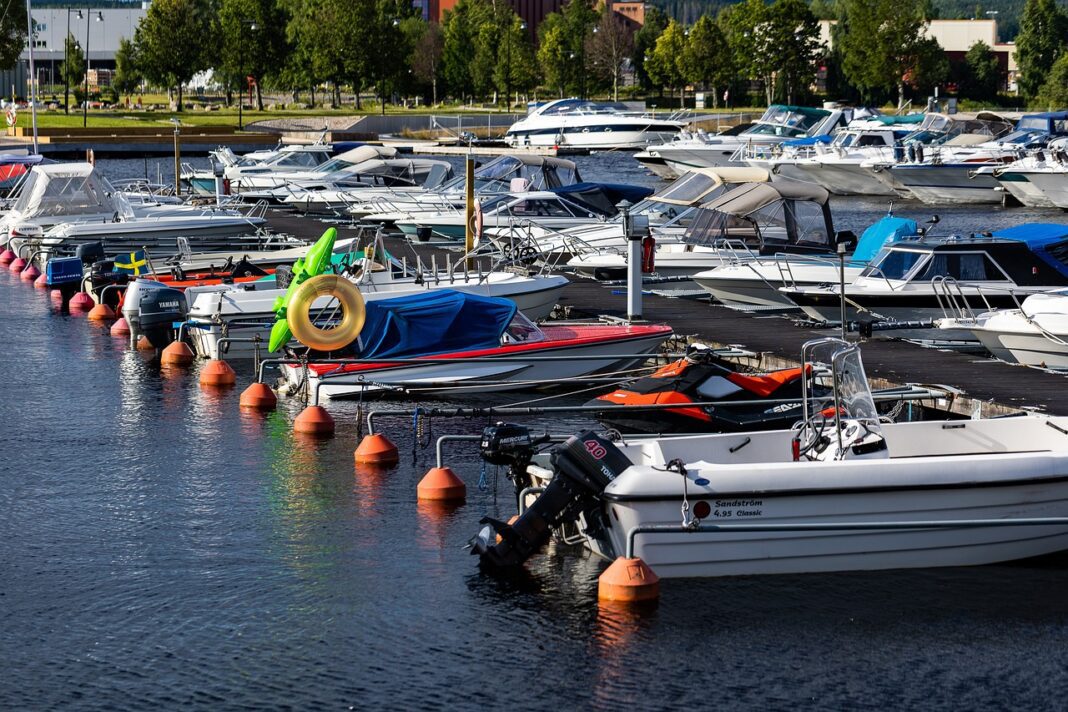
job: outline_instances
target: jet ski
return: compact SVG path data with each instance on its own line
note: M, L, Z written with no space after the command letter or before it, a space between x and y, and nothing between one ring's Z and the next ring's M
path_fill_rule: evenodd
M757 375L741 373L730 363L711 350L699 349L649 375L587 402L587 406L611 406L597 416L601 423L622 433L661 433L738 432L789 428L801 418L802 368L785 369ZM642 409L638 406L676 404L677 408ZM812 394L818 398L826 394L826 389L816 385ZM698 404L716 402L714 406Z

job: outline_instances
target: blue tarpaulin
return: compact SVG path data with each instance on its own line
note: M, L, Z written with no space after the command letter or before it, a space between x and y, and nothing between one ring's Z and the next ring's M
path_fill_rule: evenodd
M499 347L502 335L516 312L516 305L508 299L472 295L450 290L435 290L423 294L366 302L367 313L365 324L360 336L359 358L395 358L412 357L457 351Z
M917 235L918 227L915 221L910 219L887 215L867 228L859 240L856 248L851 258L853 262L870 262L883 246L887 246L908 237Z
M1068 225L1045 223L1026 223L992 233L993 237L1018 241L1027 244L1030 250L1061 274L1068 278L1068 265L1066 265L1064 256L1068 247Z

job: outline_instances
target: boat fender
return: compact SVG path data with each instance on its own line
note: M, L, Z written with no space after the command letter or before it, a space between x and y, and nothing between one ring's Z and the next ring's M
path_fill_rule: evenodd
M309 348L321 351L333 351L347 346L356 339L363 327L366 316L364 300L357 287L345 278L334 275L319 275L306 281L293 293L287 312L288 324L293 337ZM310 310L315 300L327 296L336 299L341 305L343 312L341 323L335 328L321 328L315 325L310 315Z
M649 274L655 271L655 256L656 242L655 237L648 235L642 239L641 252L641 270L643 274Z

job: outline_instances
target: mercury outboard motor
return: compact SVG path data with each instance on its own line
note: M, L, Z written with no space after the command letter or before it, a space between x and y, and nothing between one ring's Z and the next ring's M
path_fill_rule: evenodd
M472 554L479 554L481 567L491 569L507 569L520 566L548 542L552 529L584 515L587 534L596 536L597 531L607 526L598 498L607 486L633 463L611 442L590 430L570 438L551 452L550 460L554 476L537 500L511 525L488 517L480 521L484 526L472 541ZM495 542L498 534L501 542Z
M490 464L508 467L508 476L514 485L518 504L521 491L533 484L527 469L538 446L550 440L548 434L534 438L527 427L521 425L500 422L484 429L480 445L480 453L484 461Z
M126 318L131 330L131 336L134 340L143 334L156 348L163 348L173 340L174 322L185 321L187 313L187 301L183 291L152 280L136 279L128 287L123 306L123 314Z
M101 241L84 243L77 245L75 249L75 254L81 261L84 266L88 267L99 261L106 259L106 255Z
M102 301L112 308L116 308L121 298L121 289L112 289L104 292L105 288L112 285L121 286L128 285L131 276L122 272L115 272L115 260L100 260L93 263L89 273L91 290L98 302Z

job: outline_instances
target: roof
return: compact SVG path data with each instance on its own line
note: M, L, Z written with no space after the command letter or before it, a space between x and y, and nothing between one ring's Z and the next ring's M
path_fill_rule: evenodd
M698 204L712 193L726 184L770 182L770 174L766 169L743 167L709 167L707 168L692 168L662 190L657 192L654 197L657 201L671 204L688 206Z
M744 183L704 206L704 208L738 216L747 215L765 206L780 200L792 200L813 201L822 205L828 203L830 193L818 185L797 181L784 180L773 183Z
M346 151L335 156L335 158L356 164L369 160L394 157L397 152L395 148L382 146L363 145Z
M878 115L870 118L886 125L911 124L920 124L926 115L922 113L915 113L902 116Z
M623 184L582 182L556 188L552 192L561 195L566 195L584 206L590 207L606 215L614 215L617 211L617 206L621 201L626 200L633 204L647 197L653 193L653 188Z
M1040 247L1068 239L1068 225L1045 223L1025 223L992 233L993 237L1023 242L1033 248Z

